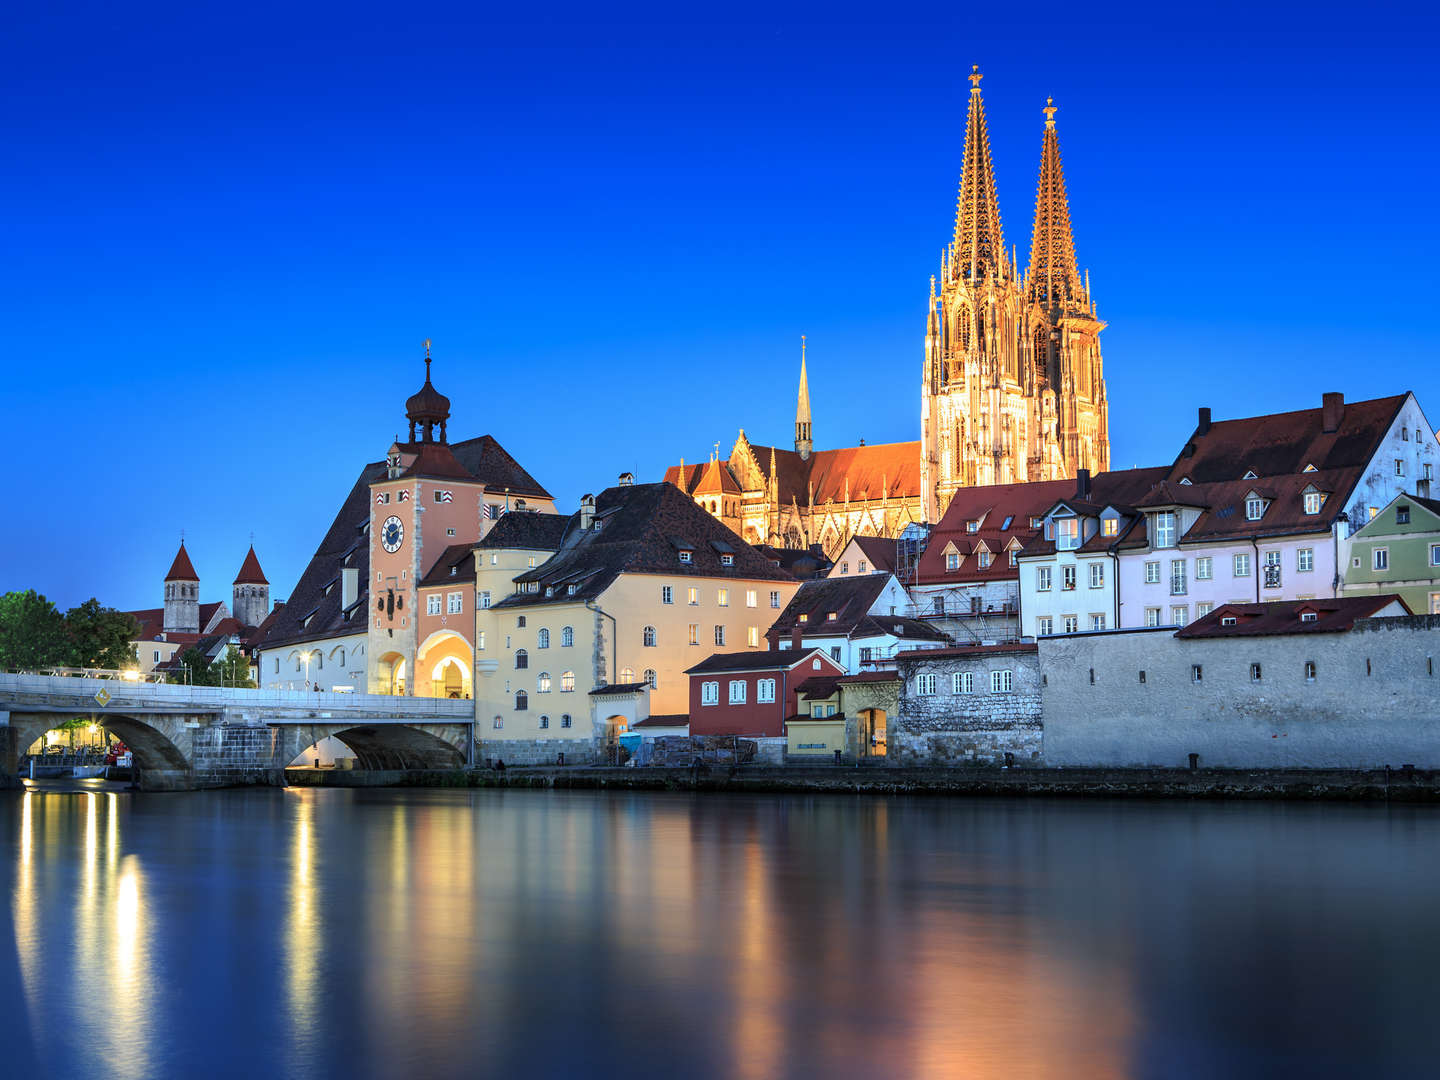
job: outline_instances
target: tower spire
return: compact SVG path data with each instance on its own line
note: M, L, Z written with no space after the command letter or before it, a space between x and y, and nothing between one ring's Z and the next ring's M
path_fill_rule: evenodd
M1068 202L1054 118L1057 108L1048 97L1042 112L1046 115L1028 274L1029 299L1047 311L1056 311L1084 301L1077 266Z
M952 272L976 280L988 274L999 274L1004 264L1004 243L980 84L983 77L975 64L968 78L971 84L968 109L963 164L953 241Z
M811 414L806 366L806 335L801 335L802 345L802 361L799 385L795 431L795 449L802 459L808 459L812 449Z

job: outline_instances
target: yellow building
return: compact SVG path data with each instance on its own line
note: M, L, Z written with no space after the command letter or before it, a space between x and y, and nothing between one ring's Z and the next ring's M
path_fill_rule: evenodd
M539 515L507 515L476 548L476 716L482 756L514 762L552 762L564 751L567 761L584 760L639 718L686 715L690 696L684 670L715 652L765 649L765 631L794 594L799 583L669 484L622 484L582 500L581 509L556 530Z

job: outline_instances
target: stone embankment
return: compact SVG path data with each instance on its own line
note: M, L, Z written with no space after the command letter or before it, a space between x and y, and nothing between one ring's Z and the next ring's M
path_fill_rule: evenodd
M1440 802L1440 772L1424 770L1306 770L955 768L948 769L875 767L613 768L579 767L516 767L500 772L488 769L433 771L286 769L286 782L293 786L348 786L482 787L739 792L1200 799Z

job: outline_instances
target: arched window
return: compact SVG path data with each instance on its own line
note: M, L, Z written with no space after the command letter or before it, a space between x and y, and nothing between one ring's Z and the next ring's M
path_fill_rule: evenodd
M523 690L516 692L515 699L515 710L520 711L528 710L528 694Z
M526 650L522 649L516 651L515 656L515 669L524 669L528 667L528 654Z
M562 647L573 647L574 643L574 633L573 628L569 626L564 626L561 632L561 643Z
M561 676L561 684L560 686L561 692L573 692L575 687L575 675L573 671L564 671Z
M537 678L537 693L550 693L552 684L551 677L548 672L541 672Z
M549 729L549 717L542 715L539 720L539 725L540 729Z
M644 673L644 681L649 684L652 689L658 688L658 678L655 669L647 669Z
M342 647L336 650L336 655L339 665L343 667L345 664L345 651Z
M654 626L647 625L643 629L643 645L646 647L656 647L656 630Z
M634 673L633 669L627 667L620 670L618 678L621 684L634 682Z
M323 669L323 655L319 650L315 650L315 656L316 666L317 670Z
M561 719L561 727L568 730L572 725L571 716L568 714L562 714Z
M546 628L542 628L538 630L537 639L537 648L545 649L550 647L550 631Z

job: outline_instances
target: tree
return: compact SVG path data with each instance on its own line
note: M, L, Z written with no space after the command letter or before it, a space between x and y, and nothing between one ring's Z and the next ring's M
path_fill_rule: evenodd
M216 680L211 671L212 665L203 652L194 646L189 646L181 654L179 660L181 670L168 675L168 682L203 686L216 685Z
M215 660L211 666L211 672L217 684L228 687L252 688L256 685L251 676L250 662L234 644L230 644L223 655Z
M135 643L140 633L139 623L132 615L101 605L97 599L92 598L65 613L65 626L71 642L70 663L75 667L121 669L135 666L139 662Z
M66 664L70 651L70 642L66 631L65 620L53 603L33 590L13 591L0 595L0 669L16 668L30 670Z

